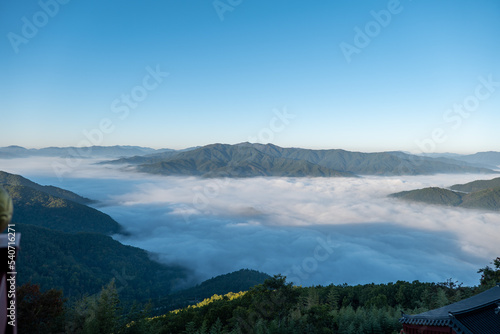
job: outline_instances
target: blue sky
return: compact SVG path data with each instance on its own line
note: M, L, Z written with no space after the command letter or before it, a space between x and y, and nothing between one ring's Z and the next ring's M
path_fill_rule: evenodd
M266 1L262 0L178 1L73 1L61 0L21 1L7 0L0 5L0 107L4 125L0 137L0 146L19 145L27 147L76 146L88 143L103 145L138 145L159 148L181 148L218 142L231 144L246 141L271 142L278 145L312 148L339 148L361 151L404 150L414 152L446 152L469 153L500 149L500 83L500 1L432 1L428 0L374 1ZM292 114L284 121L275 114Z

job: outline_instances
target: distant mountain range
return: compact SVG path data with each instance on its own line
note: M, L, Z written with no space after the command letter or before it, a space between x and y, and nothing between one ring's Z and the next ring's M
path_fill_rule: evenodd
M94 157L113 158L126 157L171 151L175 150L165 149L156 150L151 148L135 146L94 146L81 148L79 147L52 147L37 149L28 149L18 146L0 147L0 158L21 158L38 156L39 157L72 157L89 158Z
M184 151L165 152L157 154L144 155L104 162L111 164L125 164L134 166L137 171L147 173L167 175L189 175L205 177L253 177L257 176L320 177L351 177L359 175L414 175L444 173L496 173L492 169L486 168L467 162L443 157L435 158L413 155L401 152L390 152L370 153L352 152L338 149L324 150L316 150L296 148L284 148L270 144L260 144L242 143L237 145L219 144L214 144Z
M434 187L396 193L389 196L410 201L421 202L431 204L459 207L500 211L500 178L496 178L491 180L474 181L466 184L454 185L447 189Z
M480 152L473 154L468 155L464 155L448 153L443 153L439 154L439 153L427 155L433 157L444 157L457 160L463 161L469 163L480 165L487 168L500 168L500 152L489 151L487 152Z
M414 155L398 151L371 153L353 152L339 149L317 150L294 148L284 148L271 144L261 144L241 143L236 145L214 144L201 147L194 147L181 150L165 149L155 149L137 146L95 146L83 148L71 147L51 147L39 149L28 149L18 146L0 147L0 158L49 157L108 158L107 164L128 165L140 172L167 175L185 175L207 177L250 177L261 176L316 177L351 177L361 175L424 175L440 173L493 173L500 168L500 152L482 152L470 155L462 155L449 153Z

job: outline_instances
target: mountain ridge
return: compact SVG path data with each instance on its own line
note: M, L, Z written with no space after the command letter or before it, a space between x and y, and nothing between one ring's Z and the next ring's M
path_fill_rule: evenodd
M500 187L500 176L499 178L495 178L490 180L478 180L474 181L464 184L459 184L451 186L450 189L452 190L464 192L474 192L493 188Z
M388 196L408 201L419 202L430 204L441 205L474 209L479 209L495 211L500 211L500 178L496 178L491 180L481 180L459 185L453 185L448 189L433 187L400 192ZM459 189L473 189L473 191L466 192Z
M95 202L95 201L81 196L73 192L60 188L48 185L44 186L27 179L20 175L8 173L4 171L0 171L0 184L6 185L17 186L25 186L49 194L47 195L55 196L81 204L90 204Z
M267 176L316 177L370 175L390 176L395 175L427 175L439 173L499 173L490 169L476 166L467 162L445 158L435 158L412 155L398 151L368 153L347 151L340 149L316 150L297 148L284 148L271 144L254 144L247 142L233 145L217 143L182 152L174 152L163 156L159 155L127 158L102 163L119 163L132 165L137 171L155 174L170 175L193 175L205 177L218 177L222 176L237 177Z
M292 177L309 176L354 176L354 173L339 171L326 167L316 165L307 161L296 161L292 159L280 157L273 157L252 147L244 147L236 145L212 144L197 149L185 152L181 152L173 156L161 161L149 164L142 164L137 167L138 171L156 174L171 175L193 175L205 177L218 177L222 176L237 177L268 176L288 176Z
M496 169L500 168L500 152L494 151L482 151L484 152L479 152L471 154L466 154L444 153L434 153L424 154L422 155L433 157L443 157L466 162L469 163L476 164L476 165L488 168L496 168Z
M0 158L14 158L37 157L76 157L83 158L98 157L117 158L138 155L164 152L169 151L176 151L171 149L155 149L147 147L125 145L103 146L75 147L71 146L67 147L48 147L37 149L30 149L19 146L11 145L13 146L0 147Z
M48 194L44 192L26 186L16 185L3 185L12 198L14 205L13 223L31 222L26 224L41 226L64 232L93 232L105 234L113 234L122 232L121 226L108 215L86 205Z

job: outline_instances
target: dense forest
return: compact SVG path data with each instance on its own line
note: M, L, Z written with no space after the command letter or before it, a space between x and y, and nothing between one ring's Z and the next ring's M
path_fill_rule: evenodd
M309 287L297 287L279 274L272 277L246 291L213 296L191 306L166 312L159 316L151 316L154 312L152 304L136 306L126 310L122 308L114 279L102 289L99 294L84 297L70 305L65 304L61 291L51 290L41 293L36 285L24 285L19 290L19 317L23 319L19 329L24 333L159 333L213 334L232 333L327 333L350 334L399 334L401 312L412 314L420 313L464 299L490 288L500 279L500 258L493 260L493 267L487 266L477 271L482 274L479 287L465 287L451 280L442 283L404 282L350 286L346 284ZM231 275L220 278L221 283ZM44 310L38 314L31 310Z
M119 233L121 228L119 224L107 215L97 210L86 205L80 204L74 201L51 195L45 192L27 186L17 185L3 185L13 199L15 209L13 219L13 223L20 222L26 224L39 226L50 229L65 232L92 232L104 234Z
M135 300L146 300L160 296L166 296L180 284L187 275L187 271L179 266L166 266L151 260L146 251L135 247L123 245L108 236L96 233L66 233L35 226L17 223L15 228L22 234L22 246L17 263L19 284L31 282L39 284L42 289L56 288L62 290L65 296L71 300L79 298L84 295L96 293L114 277L122 299L127 302L131 302Z

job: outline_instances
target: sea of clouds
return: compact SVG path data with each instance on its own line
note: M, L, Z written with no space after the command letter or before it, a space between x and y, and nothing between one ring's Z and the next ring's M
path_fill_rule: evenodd
M369 177L353 178L258 178L236 179L202 179L194 177L165 177L129 172L107 165L95 165L93 160L83 160L59 178L52 168L54 158L25 158L21 159L0 160L0 170L22 175L41 184L51 184L99 201L95 206L115 219L128 231L129 235L114 235L115 240L148 250L159 262L180 264L192 270L191 283L244 268L254 269L271 274L282 273L297 285L356 284L394 282L398 280L442 282L449 278L475 286L479 281L477 270L499 255L500 213L410 203L386 197L391 193L431 186L446 187L479 179L492 179L495 175L454 174L426 176Z

